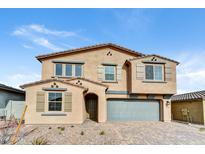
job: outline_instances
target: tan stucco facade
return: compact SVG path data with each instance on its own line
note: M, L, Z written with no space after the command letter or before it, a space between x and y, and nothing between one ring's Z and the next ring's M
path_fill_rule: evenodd
M26 105L28 105L28 107L25 118L25 123L28 124L61 124L78 123L82 123L85 119L86 118L84 114L85 108L85 106L84 99L78 99L80 98L78 97L83 98L83 92L84 90L80 88L59 83L55 81L55 82L58 86L62 88L66 88L68 92L72 92L72 112L66 113L66 116L43 116L42 114L52 113L54 114L57 112L48 112L48 93L49 92L45 91L45 111L43 112L36 112L36 92L39 91L44 91L41 89L50 87L54 82L47 83L43 84L35 85L31 87L26 88ZM63 110L64 109L64 102L62 105ZM61 111L63 112L60 113L64 113L64 110ZM63 97L63 101L64 101L64 95Z
M205 114L204 105L205 101L201 100L190 100L185 101L176 101L172 102L171 109L173 120L177 120L181 121L190 122L198 124L205 124ZM186 116L183 116L182 111L183 109L187 109L189 113L188 113L191 119L189 120L187 120Z
M58 78L58 80L63 80L70 83L82 86L84 89L79 87L59 82L55 82L58 84L58 88L63 88L68 90L61 92L63 93L68 92L72 93L72 112L67 112L61 111L63 116L55 116L55 112L52 116L46 116L47 113L51 113L48 109L48 103L47 96L49 91L45 91L46 96L44 112L36 112L36 92L40 91L44 91L43 88L50 88L54 81L48 83L34 84L25 87L26 93L26 103L28 106L28 110L25 117L26 124L57 124L82 123L88 116L85 108L85 96L88 94L95 94L98 98L98 122L107 122L107 100L113 98L130 99L136 96L136 99L140 99L147 100L150 95L153 95L152 99L160 101L160 120L166 122L171 121L171 107L170 100L165 96L170 96L176 93L176 63L162 58L156 57L164 66L164 70L167 65L171 71L170 80L166 80L164 76L164 82L145 82L144 79L140 79L136 77L137 69L138 64L142 65L146 64L142 61L148 61L156 56L140 58L140 55L129 53L123 50L105 47L105 48L96 49L64 55L60 55L46 58L41 60L42 66L42 81L56 77L55 76L55 61L62 61L62 63L68 61L78 61L82 62L82 78L73 79L63 76ZM116 76L118 75L115 82L106 82L102 79L99 79L99 74L98 67L104 64L112 64L121 69ZM118 93L106 93L109 91L113 91ZM130 61L128 60L136 58L135 60ZM64 103L62 103L62 108L64 108ZM83 78L90 79L85 81Z

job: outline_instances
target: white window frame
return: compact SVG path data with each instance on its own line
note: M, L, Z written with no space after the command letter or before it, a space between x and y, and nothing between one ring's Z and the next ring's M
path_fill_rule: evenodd
M104 72L103 81L106 82L116 82L116 66L114 65L106 65L102 66L104 67ZM114 80L106 80L105 77L106 73L105 72L105 67L112 67L110 66L114 67Z
M160 81L158 82L163 81L164 81L164 65L162 64L145 64L145 69L144 67L145 71L144 75L145 74L144 76L144 80L147 81L157 81L155 82ZM146 66L149 66L147 65L151 66L149 65L153 66L153 80L151 79L146 79ZM162 80L156 80L155 75L155 67L157 66L161 66L162 68Z

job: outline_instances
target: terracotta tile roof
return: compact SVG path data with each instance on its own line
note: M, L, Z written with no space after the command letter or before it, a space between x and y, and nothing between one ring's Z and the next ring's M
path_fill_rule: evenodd
M171 97L171 101L177 101L192 100L201 99L205 99L205 90L201 91L200 91L188 93L177 95L175 95Z
M47 80L42 80L34 82L33 82L26 84L20 86L23 90L24 88L36 85L44 83L53 82L59 82L73 86L81 88L87 90L87 88L83 87L84 86L74 84L64 80L58 79L45 79Z
M107 88L109 87L109 86L99 82L88 79L87 78L77 77L78 78L73 78L66 80L66 81L70 82L68 81L77 80L82 80L90 82L98 85L103 86Z
M141 53L127 48L111 43L107 43L103 44L99 44L90 46L88 46L80 48L73 49L64 51L51 53L37 56L36 58L40 61L45 58L56 56L62 55L70 53L84 51L94 49L105 47L111 47L119 49L129 53L134 54L138 56L143 56L145 55Z
M162 56L155 54L149 54L151 55L146 55L139 57L127 60L130 61L131 61L144 58L149 57L155 56L166 60L171 61L178 64L177 65L180 63L176 61Z
M3 85L5 84L0 84L0 90L4 90L13 92L20 93L24 94L26 92L19 89L14 88L9 86Z

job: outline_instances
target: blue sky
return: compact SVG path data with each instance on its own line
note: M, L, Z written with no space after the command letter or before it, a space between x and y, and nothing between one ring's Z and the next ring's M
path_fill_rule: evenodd
M37 55L46 53L74 48L101 43L112 42L147 54L156 53L179 61L181 63L177 68L177 88L179 93L205 89L205 66L204 62L205 52L205 9L0 9L0 34L1 58L0 65L1 71L0 82L12 86L17 87L21 84L32 81L39 80L41 75L41 64L35 58Z

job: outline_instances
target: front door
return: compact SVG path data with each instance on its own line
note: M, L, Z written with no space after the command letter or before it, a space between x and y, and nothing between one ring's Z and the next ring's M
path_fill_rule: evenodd
M86 110L89 115L89 118L92 120L97 122L98 120L98 99L97 95L93 94L88 94L87 96L86 94L85 100L86 106Z

